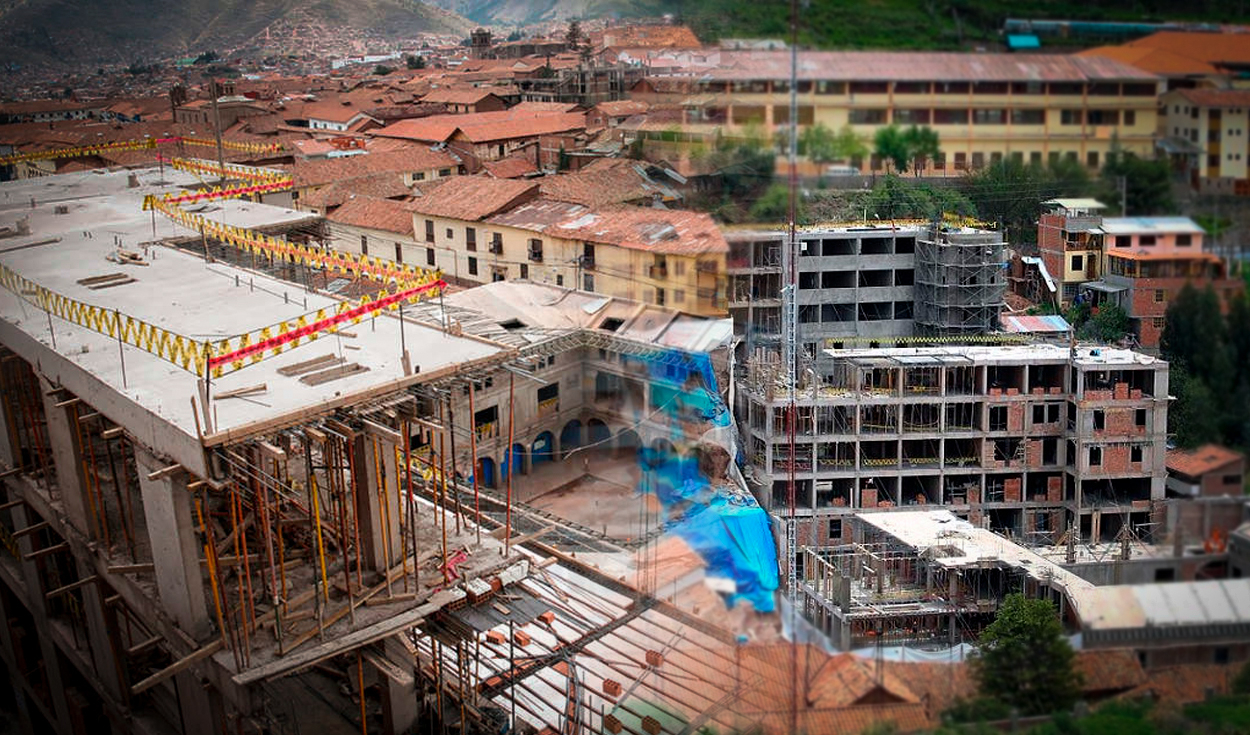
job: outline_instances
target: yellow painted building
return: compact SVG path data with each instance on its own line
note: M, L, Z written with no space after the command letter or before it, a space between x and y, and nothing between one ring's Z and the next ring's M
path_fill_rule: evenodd
M590 208L577 204L538 198L537 183L474 177L455 177L412 202L414 238L418 249L425 247L425 258L415 262L440 268L452 281L468 285L518 279L572 288L669 307L694 314L718 316L726 314L725 283L727 244L712 219L707 214L637 207Z
M835 132L848 124L871 145L872 136L884 125L929 126L939 134L943 158L925 166L929 174L976 168L1007 157L1038 164L1067 158L1098 169L1116 140L1123 149L1152 157L1161 79L1120 62L1100 57L982 53L873 52L802 52L798 59L798 122L802 127L820 122ZM725 52L719 67L702 80L702 91L724 101L724 107L705 111L705 116L733 128L756 124L771 132L789 123L789 53L784 51ZM863 169L882 170L884 163L871 159L860 162Z

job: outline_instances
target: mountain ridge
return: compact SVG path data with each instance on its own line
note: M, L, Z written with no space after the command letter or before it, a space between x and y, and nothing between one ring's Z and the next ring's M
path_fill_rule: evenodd
M197 0L20 0L0 6L0 63L63 65L82 64L130 63L174 55L195 55L211 49L224 53L252 42L270 26L304 23L334 25L390 39L410 38L422 32L466 35L474 24L446 9L414 0Z

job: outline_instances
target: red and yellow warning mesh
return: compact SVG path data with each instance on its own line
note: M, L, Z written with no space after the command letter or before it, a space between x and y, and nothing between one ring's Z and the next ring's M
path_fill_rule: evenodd
M6 165L21 162L96 155L107 152L153 149L157 146L157 139L148 138L143 140L102 143L85 146L19 153L0 157L0 165Z
M216 147L216 140L190 137L170 137L166 138L146 138L138 140L112 142L11 154L0 158L0 165L7 165L20 162L89 156L108 152L153 149L159 144L180 144L201 147ZM279 153L284 148L282 143L262 143L222 140L222 149L236 151L254 154Z
M293 183L290 174L282 170L227 163L223 165L213 160L184 158L167 158L158 154L157 158L167 163L174 169L200 175L208 175L257 183L265 183L282 180Z
M93 331L112 337L157 356L198 375L203 374L211 349L209 343L195 340L110 309L84 303L55 292L27 279L0 263L0 284L31 304L55 316Z

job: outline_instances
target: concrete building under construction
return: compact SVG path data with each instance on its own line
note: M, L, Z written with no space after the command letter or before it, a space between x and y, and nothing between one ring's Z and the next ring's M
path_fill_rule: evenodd
M897 343L918 335L962 336L996 331L1005 292L1005 244L1000 233L980 229L921 223L803 228L800 232L797 257L798 305L797 337L801 354L819 364L828 363L824 349L846 343ZM759 347L778 348L783 332L782 288L787 232L759 229L727 230L730 315L748 353Z
M860 510L939 505L1008 536L1030 542L1052 543L1068 532L1084 540L1107 541L1122 533L1149 538L1157 520L1153 511L1165 495L1165 452L1169 365L1162 360L1130 351L1103 347L1038 345L893 348L827 351L828 371L808 374L797 390L796 445L791 457L786 416L790 401L781 367L770 352L760 350L749 358L737 395L736 412L744 434L745 471L761 503L777 518L786 512L790 465L795 469L800 545L838 544L848 537L842 520Z

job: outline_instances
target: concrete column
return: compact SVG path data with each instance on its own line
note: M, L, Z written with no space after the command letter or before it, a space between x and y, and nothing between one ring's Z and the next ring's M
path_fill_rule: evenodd
M25 559L35 550L32 540L33 533L20 537L17 541L19 551L22 557L21 566L26 589L26 604L35 625L48 686L51 712L56 719L53 724L58 732L65 733L70 732L69 705L66 696L66 688L60 672L60 658L50 634L44 596L47 591L41 582L36 561ZM11 510L14 527L19 530L39 521L38 517L23 506L18 506Z
M148 475L164 466L149 452L136 444L135 454L146 521L161 603L181 628L194 638L201 638L209 631L210 621L199 558L200 543L195 534L196 525L191 494L187 489L187 475L181 470L157 480L149 480Z
M56 403L71 396L64 392L47 395L54 387L40 375L39 383L42 392L47 428L47 436L56 470L57 485L68 520L75 528L90 538L94 538L93 527L89 519L85 491L87 485L84 475L82 447L70 413L75 407L57 408Z
M356 476L356 511L360 528L360 540L364 566L380 572L385 572L388 562L393 565L399 562L401 553L399 496L396 490L397 477L394 459L393 446L370 435L359 435L353 441L354 465ZM384 485L385 501L378 490ZM374 441L378 443L376 455L374 449Z
M413 731L417 723L417 696L415 678L410 671L411 663L407 667L395 666L394 676L388 675L388 672L378 671L378 681L382 693L383 731L386 735L402 735Z
M17 417L8 415L3 409L4 404L0 401L0 463L7 468L17 467L18 461L16 435Z
M118 661L121 654L116 645L115 626L110 626L106 619L107 615L99 589L94 583L82 587L83 610L87 629L91 657L97 676L111 697L117 702L124 705L124 683ZM78 564L80 577L92 574L94 570L84 568Z

